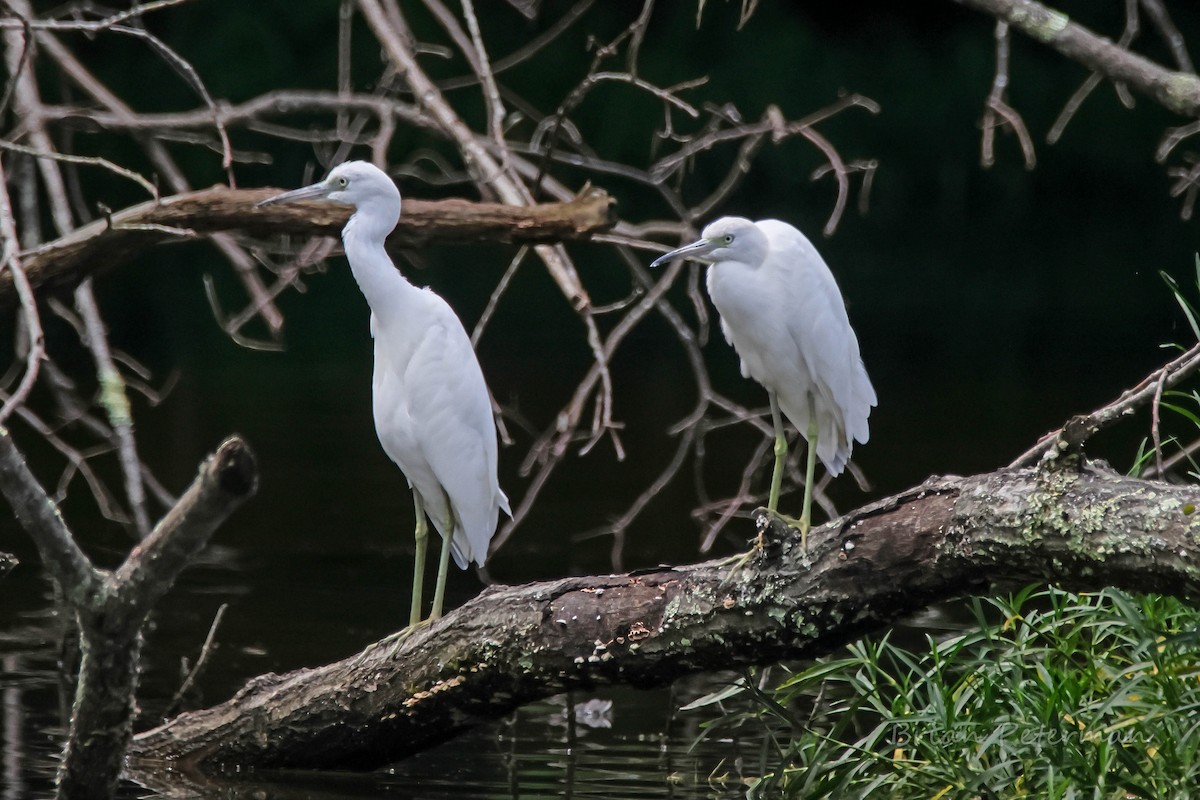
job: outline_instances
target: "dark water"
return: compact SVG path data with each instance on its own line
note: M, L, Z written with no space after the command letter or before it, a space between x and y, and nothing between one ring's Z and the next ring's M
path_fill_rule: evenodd
M137 775L122 784L121 798L142 797L147 791L245 798L348 798L366 796L473 798L557 797L716 798L743 796L747 782L773 764L763 729L752 728L740 737L701 735L704 722L722 713L718 706L684 713L677 707L715 689L733 676L717 675L681 681L669 690L649 691L615 688L592 695L563 696L523 708L506 720L473 730L455 741L370 774L231 770L204 777L159 772ZM368 639L371 620L354 622L334 590L327 587L296 593L290 614L275 614L255 583L274 584L269 574L304 575L333 569L342 581L359 582L368 597L392 591L375 558L343 559L338 563L301 556L256 565L243 562L233 548L220 548L204 565L189 572L166 609L155 615L141 697L142 727L160 715L179 682L178 653L193 657L200 645L194 634L206 629L214 604L231 603L209 668L200 681L206 691L189 702L221 699L247 675L291 667L318 651L343 654ZM21 800L48 795L63 732L60 709L64 701L55 666L56 619L36 602L23 609L5 608L0 652L0 799ZM19 577L7 587L25 598L46 596L40 580ZM265 615L273 619L269 631L249 622Z

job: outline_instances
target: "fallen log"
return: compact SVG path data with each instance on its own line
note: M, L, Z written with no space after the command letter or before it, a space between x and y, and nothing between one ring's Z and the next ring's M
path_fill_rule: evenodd
M767 526L766 547L738 568L719 561L616 575L580 577L516 586L494 587L432 625L374 644L353 657L320 668L254 678L227 703L185 714L134 737L131 766L161 767L163 760L186 770L231 766L369 769L431 747L474 725L501 717L518 706L566 690L618 683L646 687L662 685L688 673L818 655L939 600L990 590L998 585L1049 581L1080 591L1108 585L1200 598L1200 488L1136 480L1071 455L1045 459L1037 468L1009 469L968 478L940 477L812 531L809 554L801 553L798 536L777 521Z

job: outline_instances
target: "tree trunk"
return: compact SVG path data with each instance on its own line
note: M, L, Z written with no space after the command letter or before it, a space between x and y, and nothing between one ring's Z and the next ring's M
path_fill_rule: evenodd
M105 631L102 617L81 623L82 655L75 698L72 711L71 728L72 732L87 732L87 736L73 735L68 738L59 779L58 797L73 800L107 800L114 797L122 765L121 757L131 736L142 641L139 625L132 630Z
M820 654L938 600L989 590L996 585L1051 581L1079 590L1108 586L1200 597L1199 488L1138 481L1069 456L1046 460L1040 468L1006 470L969 478L938 478L813 531L806 557L794 532L775 522L767 532L766 547L737 569L719 561L620 575L581 577L510 587L493 587L438 622L376 644L355 656L320 668L255 678L225 704L180 716L135 738L131 752L137 760L174 760L179 767L231 766L373 768L444 741L468 727L503 716L520 705L569 689L620 683L643 687L662 685L688 673Z

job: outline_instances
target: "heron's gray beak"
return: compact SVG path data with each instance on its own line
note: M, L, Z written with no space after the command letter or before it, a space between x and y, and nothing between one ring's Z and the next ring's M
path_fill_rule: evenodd
M323 181L305 187L282 193L259 202L255 207L259 207L281 203L301 200L323 198L331 188Z
M651 263L651 267L657 267L671 260L678 258L691 258L699 260L703 260L703 256L712 251L715 247L713 243L706 239L702 239L693 243L669 252L659 257Z

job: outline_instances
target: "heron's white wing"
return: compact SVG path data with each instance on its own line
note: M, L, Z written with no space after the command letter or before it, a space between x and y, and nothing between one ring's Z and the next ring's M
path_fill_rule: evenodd
M770 253L763 267L763 278L778 288L777 295L783 302L771 307L784 315L779 323L798 356L791 369L807 371L816 406L819 427L818 454L833 474L840 472L849 456L854 440L864 444L869 438L868 418L877 398L863 365L856 336L850 325L841 293L828 266L809 240L791 225L775 220L765 220L758 223L770 240ZM799 398L791 398L793 407L805 402ZM802 420L792 419L799 428L807 419Z
M498 486L496 430L485 380L466 331L450 307L438 295L426 292L432 313L428 315L427 324L405 370L406 399L414 437L451 505L457 523L452 540L456 562L463 568L470 560L483 565L501 507L507 508L507 501Z

